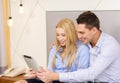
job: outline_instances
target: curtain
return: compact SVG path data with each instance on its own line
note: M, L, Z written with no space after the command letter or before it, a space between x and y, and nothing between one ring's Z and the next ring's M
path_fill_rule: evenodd
M0 0L0 74L3 73L3 72L6 68L7 67L6 62L6 54L5 41L5 35L4 26L3 13L3 7L2 0Z

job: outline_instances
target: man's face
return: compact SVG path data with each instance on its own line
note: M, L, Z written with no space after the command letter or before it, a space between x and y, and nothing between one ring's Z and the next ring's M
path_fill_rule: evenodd
M94 33L93 31L95 30L90 29L92 30L87 29L85 24L78 24L76 28L77 33L78 37L78 39L84 43L85 44L86 44L92 41Z

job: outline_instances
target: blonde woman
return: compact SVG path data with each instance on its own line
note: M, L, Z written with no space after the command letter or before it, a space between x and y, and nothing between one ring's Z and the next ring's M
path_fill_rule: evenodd
M87 68L89 64L89 48L85 45L84 45L79 41L78 41L74 23L72 22L73 21L67 18L62 19L57 25L56 28L56 45L51 49L49 59L48 69L56 72L68 72L77 70L79 68Z
M56 27L56 45L52 47L52 49L50 50L48 66L48 69L55 72L68 72L75 71L81 68L83 69L84 67L84 69L88 67L89 65L89 49L86 45L82 44L79 40L78 42L76 30L73 21L67 18L63 18L65 19L60 20ZM25 80L28 81L25 83L41 83L41 81L37 79L29 79ZM41 77L41 73L37 73L36 76L36 77L40 79ZM53 83L61 83L58 81L53 81Z

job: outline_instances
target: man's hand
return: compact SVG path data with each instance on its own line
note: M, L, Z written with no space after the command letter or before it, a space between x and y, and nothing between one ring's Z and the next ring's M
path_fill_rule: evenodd
M51 48L56 44L55 41L51 43L49 49L53 49Z
M43 69L38 72L37 73L37 77L41 80L46 83L48 83L54 80L58 80L59 78L59 74L48 70L47 69Z

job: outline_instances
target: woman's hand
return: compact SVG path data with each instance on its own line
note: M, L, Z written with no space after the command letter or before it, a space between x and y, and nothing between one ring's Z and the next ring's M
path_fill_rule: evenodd
M34 69L30 68L27 73L28 74L27 78L32 79L37 77L36 72L32 70Z

